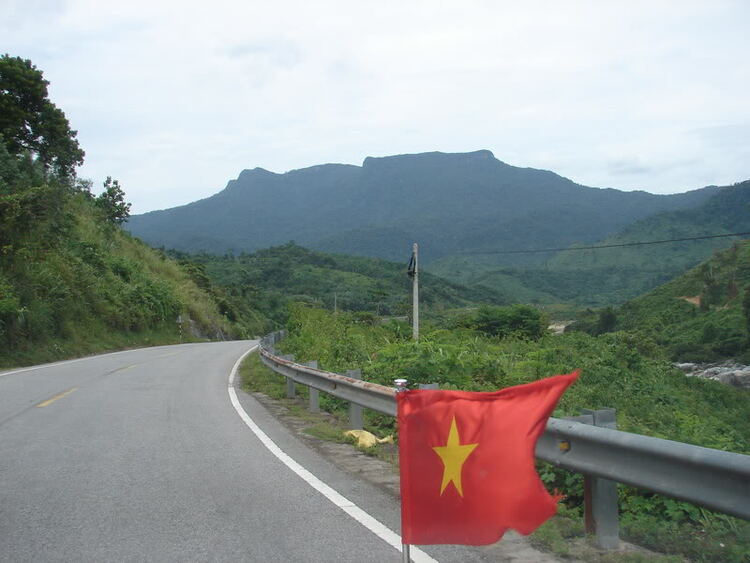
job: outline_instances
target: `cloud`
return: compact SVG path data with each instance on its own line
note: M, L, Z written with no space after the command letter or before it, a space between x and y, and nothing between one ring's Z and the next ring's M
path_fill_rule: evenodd
M621 175L646 175L654 172L655 168L651 166L644 165L639 159L622 159L620 160L610 161L607 165L608 170L611 174L616 176Z
M696 135L705 143L714 147L724 149L738 149L746 151L750 151L750 122L745 123L733 123L729 124L715 125L693 129L690 133Z
M81 174L100 182L108 174L120 179L136 212L188 202L218 191L243 169L258 166L280 172L325 162L361 163L365 157L409 152L490 149L504 162L553 170L583 184L655 191L678 191L708 183L732 182L750 175L747 153L734 130L710 130L717 125L750 123L750 80L745 59L749 44L743 25L750 18L749 4L729 2L682 2L678 12L670 4L629 2L535 2L520 4L477 0L458 3L412 2L216 2L133 0L115 5L89 0L31 3L12 0L0 27L7 51L32 59L51 82L51 97L66 112L88 155Z

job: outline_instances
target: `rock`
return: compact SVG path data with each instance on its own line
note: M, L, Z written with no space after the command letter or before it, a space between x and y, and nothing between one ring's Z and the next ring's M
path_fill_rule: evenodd
M717 381L723 384L743 389L750 389L750 366L743 366L730 361L719 364L707 364L677 363L673 366L684 372L687 377L698 377Z

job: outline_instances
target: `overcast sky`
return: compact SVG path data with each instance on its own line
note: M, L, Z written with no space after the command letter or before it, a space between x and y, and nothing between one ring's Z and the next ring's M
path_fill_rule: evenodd
M184 204L218 192L244 168L263 167L276 173L328 162L361 164L365 157L430 151L459 152L488 149L508 164L552 170L583 185L673 193L712 184L725 185L750 178L750 2L713 0L552 2L454 1L200 1L0 0L0 51L32 60L50 82L50 99L65 111L87 156L78 176L93 179L98 187L108 174L120 180L135 213Z

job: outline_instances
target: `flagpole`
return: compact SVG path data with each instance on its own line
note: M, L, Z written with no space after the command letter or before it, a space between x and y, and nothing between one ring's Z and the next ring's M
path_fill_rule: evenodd
M411 563L410 552L410 544L402 543L402 563ZM396 393L407 391L407 387L408 381L405 379L395 379L394 381L396 389Z

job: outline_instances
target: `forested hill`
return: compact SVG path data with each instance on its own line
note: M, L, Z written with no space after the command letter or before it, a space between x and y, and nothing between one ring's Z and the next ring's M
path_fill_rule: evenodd
M382 315L405 315L411 311L411 280L407 275L406 262L397 263L371 258L328 254L309 250L293 243L288 243L249 254L231 255L189 254L176 251L170 251L200 286L208 284L222 288L232 309L241 313L248 303L261 309L267 317L277 322L286 321L287 304L293 301L307 302L332 309L374 313ZM510 302L505 295L487 288L470 288L450 282L423 271L420 275L420 300L425 314L446 309L484 304L505 304Z
M179 265L162 253L151 249L122 230L120 224L128 216L129 206L117 181L108 178L100 195L93 195L90 183L76 179L74 169L83 162L84 154L63 112L48 99L47 82L30 60L0 55L0 249L0 367L42 362L124 347L256 334L266 328L265 319L256 311L234 325L227 320L228 307L219 290L210 286L199 288Z
M15 177L6 174L0 182L0 235L3 241L0 256L0 367L38 363L126 347L172 343L200 339L230 338L258 334L266 327L265 320L257 311L243 319L242 325L230 323L220 290L210 287L199 288L176 262L123 232L101 204L101 197L94 197L84 188L75 188L59 180L19 171ZM178 321L182 320L182 335Z
M709 258L713 251L730 247L738 237L682 240L670 243L572 251L539 254L547 259L544 264L519 267L509 264L505 255L473 255L448 257L431 265L431 271L460 283L500 288L514 297L527 301L566 302L597 306L620 303L644 293L680 275L688 269ZM712 195L701 204L690 208L656 214L636 222L594 244L600 246L626 245L646 241L658 241L750 232L750 180L733 185L713 189Z
M734 243L731 248L718 252L708 260L675 279L638 298L628 302L618 309L602 311L598 320L599 330L634 330L652 338L660 345L667 349L674 360L703 362L733 357L750 364L750 239Z
M711 256L714 251L730 247L737 238L710 238L706 239L653 245L629 246L599 250L565 252L557 255L548 262L549 270L563 275L567 272L589 272L592 277L603 280L596 293L617 292L624 287L621 279L618 284L611 275L602 279L598 272L628 272L630 297L644 293L651 289L652 280L660 283L676 277ZM750 180L734 185L720 188L701 205L693 208L657 214L630 225L615 235L601 241L601 245L617 245L645 241L695 238L732 233L750 233Z
M214 196L184 206L131 217L127 228L150 244L188 251L225 252L248 252L293 240L304 246L326 251L401 260L414 240L422 243L425 264L442 256L475 251L543 247L597 241L651 214L697 206L715 191L712 187L672 196L584 187L549 171L514 167L495 158L491 152L483 150L469 153L446 154L437 152L366 159L362 166L329 164L278 174L258 168L246 170Z

